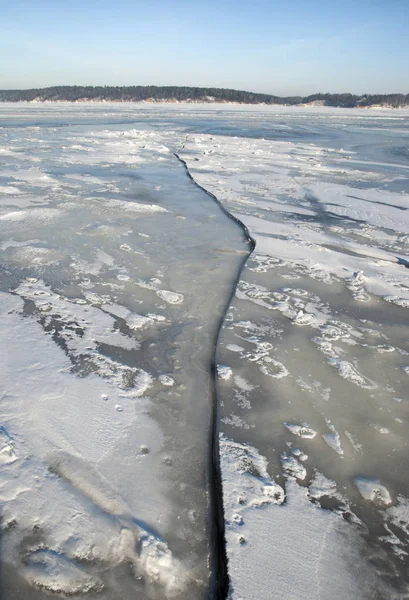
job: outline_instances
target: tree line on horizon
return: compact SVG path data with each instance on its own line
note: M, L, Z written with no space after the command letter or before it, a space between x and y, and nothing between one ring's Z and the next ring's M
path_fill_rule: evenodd
M320 93L307 96L299 96L283 97L267 94L220 88L207 88L176 86L56 86L46 88L19 90L0 90L0 102L39 101L66 101L70 102L85 101L102 101L137 102L146 100L161 101L167 100L201 102L230 102L252 104L262 104L296 105L316 102L328 106L349 108L376 105L388 105L396 108L409 105L409 94L372 94L356 95L348 93L337 94L331 93Z

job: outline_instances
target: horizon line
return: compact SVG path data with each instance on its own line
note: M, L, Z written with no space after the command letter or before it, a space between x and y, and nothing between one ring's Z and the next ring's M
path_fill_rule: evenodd
M348 95L361 97L370 96L409 95L409 92L382 92L360 93L347 91L339 92L320 91L307 94L292 94L282 95L266 92L258 92L236 88L208 86L180 85L168 85L148 84L146 85L138 84L116 85L98 84L58 84L39 87L30 87L0 88L0 92L26 92L36 90L48 90L54 88L180 88L206 90L225 90L263 96L273 96L281 99L288 98L307 98L311 96L322 95Z

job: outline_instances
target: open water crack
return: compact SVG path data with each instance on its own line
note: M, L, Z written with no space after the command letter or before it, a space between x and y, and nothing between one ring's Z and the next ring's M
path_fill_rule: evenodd
M256 244L245 224L226 209L216 196L198 183L192 175L186 162L178 153L174 152L175 156L184 167L187 175L193 184L209 196L226 216L236 222L243 232L246 241L249 247L249 251L243 258L232 286L223 312L220 317L214 342L213 350L210 367L213 403L211 421L209 433L209 448L208 485L209 501L210 573L209 600L226 600L229 592L229 580L225 533L225 523L222 480L220 461L219 432L219 411L220 407L219 392L217 380L217 354L221 332L229 309L246 263L255 248Z

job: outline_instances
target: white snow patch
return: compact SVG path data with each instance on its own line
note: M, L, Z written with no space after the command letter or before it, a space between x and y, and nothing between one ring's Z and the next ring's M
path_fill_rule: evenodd
M292 433L302 438L313 439L318 433L310 427L306 422L300 425L289 423L284 423L285 427Z
M334 426L329 422L331 421L326 420L327 426L331 431L331 433L322 434L322 437L329 447L342 456L344 454L343 450L341 446L340 437Z
M230 379L232 375L232 371L231 367L225 365L219 364L217 366L217 372L219 379L226 380L226 381Z
M286 475L298 479L303 480L307 477L307 472L305 468L295 457L291 455L286 452L281 452L280 458L283 470Z
M333 480L329 479L322 474L316 471L308 487L308 496L314 499L319 501L323 496L336 497L337 495L336 483Z
M184 297L182 294L165 290L157 290L156 293L160 298L168 303L173 305L182 303L184 299Z
M167 387L171 387L175 385L175 381L174 378L169 375L163 374L161 374L158 378L159 382L163 385Z
M227 346L226 344L226 349L232 352L239 353L244 351L244 348L235 344L228 344Z
M390 505L392 501L389 491L387 489L379 480L362 477L354 477L354 482L358 489L362 497L366 500L371 501L378 504L385 505Z

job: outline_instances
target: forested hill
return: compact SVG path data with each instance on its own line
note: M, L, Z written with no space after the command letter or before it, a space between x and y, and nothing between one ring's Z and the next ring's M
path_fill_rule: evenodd
M72 102L89 101L107 101L137 102L142 101L207 102L228 102L258 104L262 103L269 104L294 105L305 104L321 104L327 106L350 107L362 107L376 105L382 105L396 107L409 106L409 94L362 95L342 94L316 94L305 97L285 97L227 89L217 88L138 86L117 87L103 86L98 87L90 86L60 86L40 89L16 90L0 90L0 102L37 101L68 101Z

